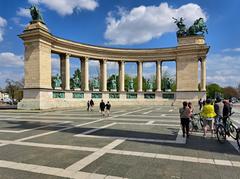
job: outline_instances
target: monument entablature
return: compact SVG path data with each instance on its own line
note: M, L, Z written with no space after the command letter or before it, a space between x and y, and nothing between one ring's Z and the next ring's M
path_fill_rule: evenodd
M162 104L167 102L187 100L196 101L200 98L204 97L206 92L206 58L209 48L206 44L203 35L187 35L187 31L181 31L177 39L178 43L176 47L166 48L140 49L113 48L97 46L80 43L75 42L57 37L50 33L45 24L40 20L34 20L30 23L19 37L24 41L25 50L24 67L25 72L24 97L18 107L22 109L43 109L61 107L75 107L85 105L86 101L93 97L96 100L104 99L116 104L145 104L149 102L151 104ZM162 76L161 70L163 61L176 61L176 92L171 92L168 94L162 90L161 80ZM143 62L156 62L156 90L153 91L151 82L149 80L147 85L149 89L143 92L143 83L142 79L143 71ZM130 83L131 88L126 90L125 77L125 62L135 62L137 66L137 80L138 82L137 91L134 91L133 82ZM118 62L119 72L119 81L115 79L111 81L111 91L107 87L107 61ZM80 61L81 80L76 75L74 78L74 88L70 87L70 65L69 58L74 57ZM94 79L93 88L90 90L89 69L89 60L99 60L100 64L100 75L98 79ZM54 79L54 88L52 85L51 58L52 54L58 54L60 62L60 75ZM200 92L198 88L198 67L201 63ZM119 90L115 89L118 82Z

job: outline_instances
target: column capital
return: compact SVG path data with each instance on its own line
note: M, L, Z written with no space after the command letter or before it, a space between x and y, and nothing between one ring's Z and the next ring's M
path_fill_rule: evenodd
M65 54L66 58L70 58L71 54L69 53L67 53Z

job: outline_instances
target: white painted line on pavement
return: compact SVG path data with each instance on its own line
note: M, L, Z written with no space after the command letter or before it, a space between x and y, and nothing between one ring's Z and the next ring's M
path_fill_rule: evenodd
M103 126L89 130L76 135L73 136L84 135L90 134L103 129L110 127L116 124L115 122L104 126Z
M152 110L148 111L141 114L148 114L152 112Z
M42 174L55 176L62 177L70 178L75 179L88 179L92 178L93 179L97 178L100 179L104 179L107 177L111 178L122 179L122 177L109 176L101 174L91 173L76 171L72 171L60 168L50 167L38 165L29 164L14 162L2 160L0 160L0 167L3 168L13 169L17 170L30 172L33 173L38 173Z
M66 168L66 170L77 171L78 171L82 169L96 160L105 154L112 149L124 142L124 140L116 139L118 140L116 140L102 148L92 154L91 154L77 162Z
M149 121L145 124L152 124L156 121L153 120L151 121Z

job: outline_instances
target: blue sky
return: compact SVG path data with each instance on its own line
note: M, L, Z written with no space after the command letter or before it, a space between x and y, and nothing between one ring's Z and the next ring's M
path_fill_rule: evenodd
M67 39L90 44L114 47L135 48L152 48L171 47L176 46L177 42L175 33L176 29L171 17L184 17L189 25L196 19L200 17L205 18L208 28L209 34L206 35L206 43L211 46L207 59L207 83L217 83L223 86L237 86L240 82L240 38L239 34L240 30L240 24L238 19L240 15L239 9L240 5L240 0L223 1L215 0L196 0L192 1L186 0L170 1L150 0L66 0L9 0L7 1L0 1L0 87L4 87L6 78L18 80L23 78L23 54L24 52L22 40L17 37L23 30L30 20L30 16L28 11L24 9L32 4L37 4L40 8L47 26L54 35ZM155 72L155 63L144 64L144 76L149 79ZM52 55L52 64L53 74L59 73L59 62L56 55ZM126 73L133 76L136 76L136 64L130 63L126 65ZM92 61L90 67L90 76L93 77L97 75L98 71L98 62ZM172 63L164 63L163 68L173 74L175 73L175 65ZM108 74L117 73L117 64L113 63L108 63ZM75 59L71 59L71 73L80 66L79 61Z

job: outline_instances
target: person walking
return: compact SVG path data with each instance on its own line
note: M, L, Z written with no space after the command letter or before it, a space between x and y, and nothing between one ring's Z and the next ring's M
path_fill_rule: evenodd
M90 103L90 111L93 111L94 103L94 102L91 98Z
M103 117L104 116L105 106L105 102L104 104L103 100L101 100L100 104L99 108L100 106L100 110Z
M193 113L194 115L194 108L191 102L188 102L188 107L190 111L189 118L191 123L190 127L191 126L189 130L192 132L194 128Z
M109 101L107 101L106 108L106 116L110 116L110 113L111 105Z
M204 105L202 110L200 114L202 117L203 119L204 135L202 136L206 137L206 135L208 127L210 128L212 136L213 138L214 123L214 119L216 115L216 113L214 111L214 107L215 106L211 105L211 101L212 100L208 99L206 100L206 104Z
M90 101L88 99L87 104L87 111L89 111L90 107Z
M188 104L185 100L183 103L183 107L179 109L180 116L182 129L183 136L184 138L186 134L188 138L189 136L189 130L190 114L191 114L190 110L188 106Z
M199 111L201 111L203 103L202 98L200 98L198 102L199 107Z

